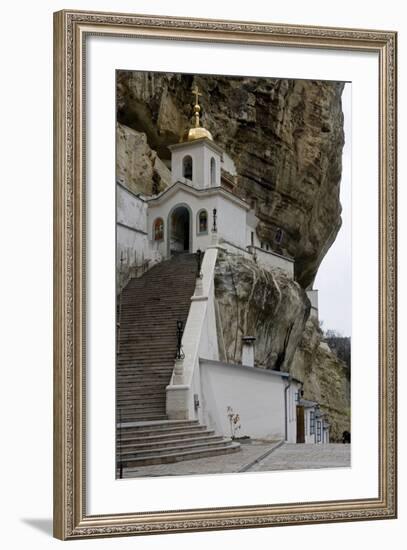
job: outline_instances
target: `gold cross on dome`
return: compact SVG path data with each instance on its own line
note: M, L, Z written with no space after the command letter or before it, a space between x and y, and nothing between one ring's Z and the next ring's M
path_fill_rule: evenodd
M199 105L199 96L202 96L202 93L200 93L198 88L196 85L192 91L192 92L195 96L195 104L198 105Z

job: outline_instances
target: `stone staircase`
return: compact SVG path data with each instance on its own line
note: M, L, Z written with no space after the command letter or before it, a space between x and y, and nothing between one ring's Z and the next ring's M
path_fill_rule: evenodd
M194 254L181 254L156 265L138 279L131 279L121 294L119 310L118 355L116 374L117 461L124 467L131 467L167 463L236 451L241 447L229 439L222 438L196 421L170 421L166 415L166 386L170 383L176 352L176 321L181 320L185 325L190 307L190 299L195 290L197 263Z
M201 424L196 420L187 421L177 420L170 421L161 421L140 423L132 425L122 425L118 431L118 463L121 463L123 468L131 468L148 465L165 464L235 452L240 449L240 445L227 438L215 435L214 431Z

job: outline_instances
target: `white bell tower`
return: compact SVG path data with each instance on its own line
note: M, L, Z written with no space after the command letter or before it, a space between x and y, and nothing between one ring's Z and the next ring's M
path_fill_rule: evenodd
M219 146L214 143L211 133L206 129L200 126L200 113L199 96L201 95L196 87L193 91L195 98L194 114L195 122L195 126L189 129L184 135L179 143L169 147L171 154L171 160L172 182L175 183L179 181L198 189L204 189L212 187L219 187L221 184L221 167L223 151Z

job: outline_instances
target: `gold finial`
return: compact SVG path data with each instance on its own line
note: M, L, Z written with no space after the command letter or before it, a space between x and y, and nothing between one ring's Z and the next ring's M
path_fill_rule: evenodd
M197 84L192 91L192 92L195 96L194 117L195 115L195 126L197 129L200 125L200 119L199 121L200 113L199 96L203 96L202 95L199 91Z
M208 139L213 140L211 133L206 129L200 126L200 114L201 108L199 104L199 97L203 95L200 92L196 84L191 93L195 96L194 115L195 121L194 127L187 130L181 138L181 142L191 141L204 138Z

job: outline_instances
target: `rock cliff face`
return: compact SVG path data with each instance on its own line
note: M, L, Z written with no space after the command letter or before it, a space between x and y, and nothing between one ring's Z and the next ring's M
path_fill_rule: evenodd
M344 430L350 431L350 369L322 340L322 334L315 319L309 319L307 323L289 369L291 374L304 382L304 396L319 403L322 411L328 414L330 425L330 436L332 441L340 441Z
M220 354L222 360L235 363L241 362L242 336L255 336L255 364L260 367L284 371L288 370L296 350L301 340L310 309L310 304L305 292L297 282L291 280L281 269L265 270L251 260L238 255L220 252L218 258L215 274L215 295L217 306L218 320L217 325Z
M250 259L228 253L220 253L217 260L215 279L215 294L217 309L217 331L221 360L234 363L241 362L242 336L256 336L255 349L255 366L287 372L304 383L304 397L319 403L322 411L327 412L331 427L330 431L331 441L340 441L343 430L350 430L350 370L322 341L322 334L315 319L309 318L310 304L306 294L299 284L289 278L284 272L277 268L265 271Z
M159 73L119 71L117 81L117 112L118 122L139 134L140 150L145 150L141 159L132 159L126 164L126 156L132 156L131 148L122 147L123 135L117 140L120 151L118 157L119 171L127 168L127 177L138 191L146 193L149 189L140 169L147 157L153 156L168 165L170 155L167 146L177 142L190 123L192 111L192 86L197 84L201 90L202 120L216 141L235 162L238 175L237 193L255 205L257 215L261 221L258 228L259 237L277 251L291 255L295 260L297 281L305 288L312 283L321 261L335 238L341 224L339 193L342 148L344 141L341 101L343 83L299 80L280 80L269 78L199 76ZM274 241L277 228L283 229L282 243ZM162 187L166 183L160 172L156 178ZM119 134L127 132L119 125ZM147 169L155 162L147 161Z
M121 124L117 124L116 137L116 177L118 181L122 183L129 189L135 193L141 193L144 195L150 195L161 191L171 184L171 172L167 167L159 158L156 152L151 149L147 142L147 136Z

